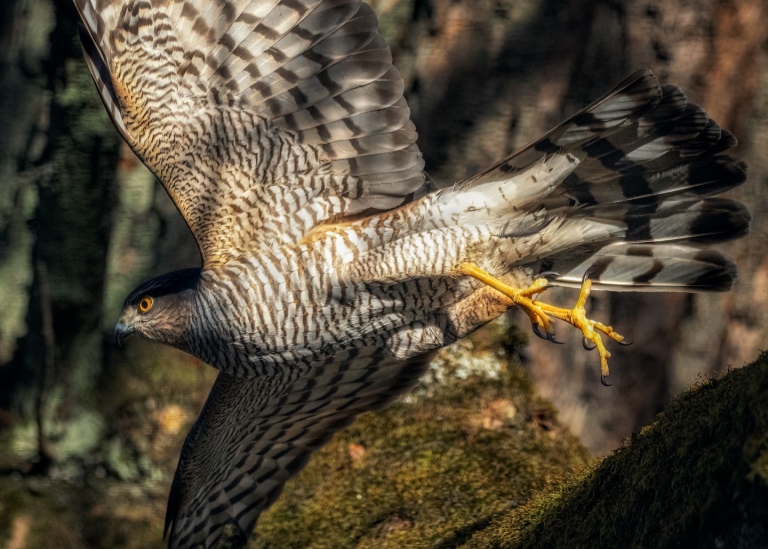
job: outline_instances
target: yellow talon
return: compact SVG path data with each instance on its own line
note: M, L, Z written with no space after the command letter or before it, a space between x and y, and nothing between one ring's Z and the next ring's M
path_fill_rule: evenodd
M625 338L614 331L612 327L587 318L585 306L591 291L592 283L588 278L583 282L579 296L573 309L566 309L534 301L533 296L546 290L548 286L547 280L543 278L536 279L528 288L520 289L514 288L492 276L472 263L464 263L458 269L461 274L471 276L487 284L507 296L527 314L534 326L534 331L542 337L537 328L543 328L548 336L545 338L555 342L551 328L551 317L566 321L581 331L585 340L593 343L599 352L600 357L601 373L603 377L609 375L608 359L611 355L605 347L600 336L600 331L617 342L622 342Z

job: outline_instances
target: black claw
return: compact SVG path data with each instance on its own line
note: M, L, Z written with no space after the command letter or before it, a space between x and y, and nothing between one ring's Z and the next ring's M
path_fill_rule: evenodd
M618 342L620 345L625 346L629 346L633 344L635 342L631 341L621 340L623 341Z
M547 335L547 340L548 340L553 343L561 345L565 343L560 341L556 340L554 334L552 334L548 332Z
M597 346L596 344L592 344L590 347L591 340L590 342L586 337L584 337L582 343L583 347L588 351L590 351L594 350Z
M601 384L604 386L609 387L612 385L608 383L607 384L606 377L608 376L602 375L601 376Z
M582 285L589 279L592 273L592 267L590 266L585 272L582 278Z
M534 333L540 338L548 341L548 337L542 334L540 330L538 325L536 323L532 323L532 328Z

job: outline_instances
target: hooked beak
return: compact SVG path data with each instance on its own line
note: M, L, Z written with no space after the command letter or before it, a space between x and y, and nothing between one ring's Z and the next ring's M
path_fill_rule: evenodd
M118 323L115 327L114 332L114 339L118 346L121 346L121 340L126 337L130 336L134 331L134 326L128 326L122 323Z

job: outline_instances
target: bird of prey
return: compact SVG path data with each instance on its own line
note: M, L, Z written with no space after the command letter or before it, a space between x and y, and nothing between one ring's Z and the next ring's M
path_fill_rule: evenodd
M622 340L610 327L585 317L584 303L592 286L605 290L722 291L730 288L737 275L733 261L705 246L746 234L751 216L742 204L713 196L745 181L745 164L722 153L737 143L676 87L660 85L649 70L633 74L612 91L525 148L466 181L437 191L429 183L399 76L371 8L359 0L74 0L84 25L81 35L86 61L102 99L118 131L165 188L192 231L201 252L202 266L159 276L140 286L127 298L115 331L118 339L133 333L186 351L220 371L209 398L185 442L170 493L166 521L170 548L208 547L245 543L259 516L315 451L362 412L383 407L416 384L434 352L466 335L516 305L528 313L537 334L553 340L552 319L560 319L582 330L587 345L598 347L602 376L608 375L608 351L602 338ZM543 303L540 296L550 285L582 288L576 307L568 310Z

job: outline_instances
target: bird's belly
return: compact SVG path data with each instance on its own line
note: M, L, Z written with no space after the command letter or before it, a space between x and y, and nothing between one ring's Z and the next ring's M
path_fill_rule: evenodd
M380 347L388 345L396 335L412 326L422 327L434 322L443 307L457 300L453 289L422 281L410 281L398 284L351 282L338 279L332 268L306 264L282 269L234 269L230 266L226 272L204 274L204 290L200 292L197 318L207 320L198 324L199 340L208 342L204 349L195 350L194 354L211 365L232 375L247 377L272 374L283 370L322 362L341 351L374 345ZM392 351L396 356L402 349L399 343Z
M208 342L202 349L193 349L195 355L220 370L239 376L264 375L289 366L323 360L342 349L354 347L367 336L378 335L402 325L408 317L380 298L365 297L368 293L363 285L345 285L333 277L329 270L306 265L284 265L279 269L255 265L222 268L217 271L204 273L195 316L199 321L195 328L199 335L198 340Z

